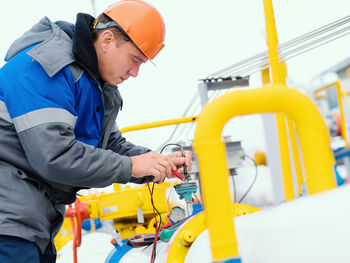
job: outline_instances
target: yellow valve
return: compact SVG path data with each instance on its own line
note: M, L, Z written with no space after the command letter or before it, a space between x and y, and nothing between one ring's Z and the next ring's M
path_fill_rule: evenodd
M194 232L191 230L186 230L182 233L181 242L182 242L184 246L190 246L194 241L196 237Z
M267 165L266 156L264 152L260 151L256 151L254 154L254 158L256 165L265 165L265 166Z
M99 205L97 200L91 200L93 201L89 201L88 204L89 215L91 219L97 219L99 216Z
M137 226L136 226L135 230L135 234L139 234L146 233L147 229L142 225L141 224Z
M147 185L144 185L136 187L130 187L129 185L122 187L118 184L114 184L114 192L108 193L95 194L91 196L83 196L82 198L88 205L89 218L94 219L100 218L101 221L108 220L113 220L114 228L116 230L120 233L122 239L128 238L133 235L140 233L151 233L155 232L155 221L153 215L153 209L149 192ZM167 219L166 215L170 212L167 202L166 193L167 188L172 185L169 183L165 183L154 186L153 198L157 201L157 208L162 217L163 224L167 223Z

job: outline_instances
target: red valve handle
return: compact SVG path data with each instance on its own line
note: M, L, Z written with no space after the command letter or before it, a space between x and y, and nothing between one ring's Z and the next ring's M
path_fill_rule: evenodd
M86 202L81 202L77 197L76 200L74 204L74 207L71 205L68 206L65 213L65 217L69 217L71 222L72 229L74 237L73 242L73 255L74 263L77 263L77 249L81 244L81 229L82 223L84 220L89 218L88 206ZM76 220L73 219L75 218Z

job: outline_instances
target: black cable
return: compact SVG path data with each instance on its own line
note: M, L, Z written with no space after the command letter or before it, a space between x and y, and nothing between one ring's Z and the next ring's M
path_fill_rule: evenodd
M247 155L244 156L253 161L256 171L255 174L253 181L245 193L241 198L238 203L241 203L243 200L245 198L252 188L256 181L258 173L258 168L256 163L254 159L254 158L251 157Z
M171 146L178 146L180 149L181 153L183 156L184 158L184 152L183 147L179 144L173 143L169 143L165 145L164 145L160 152L160 154L163 152L166 147Z
M155 261L156 255L156 246L157 240L156 240L159 234L161 228L162 220L160 212L157 210L153 202L153 198L151 198L151 203L154 209L158 214L160 219L158 227L156 228L155 239L153 243L153 245L151 257L151 263ZM182 146L179 144L171 143L164 145L160 152L161 153L163 152L165 148L171 145L173 146L177 146L180 148L182 156L185 157L184 151ZM155 183L153 183L151 192L151 196L153 196L154 189L155 185ZM185 166L184 164L184 173L187 174L186 164Z
M182 157L185 157L185 154L183 148L180 144L172 143L168 143L170 144L166 144L165 147L164 145L160 152L161 154L165 148L169 146L176 146L180 148L181 153ZM188 175L187 168L186 164L183 164L184 173L185 177L185 180L188 179Z
M151 198L151 204L158 214L160 219L158 227L156 228L155 239L153 243L153 245L151 257L151 263L152 263L155 261L156 255L156 245L155 245L157 242L156 238L158 237L161 227L162 220L160 212L157 210L153 202L153 198ZM171 143L164 145L160 152L160 155L164 150L165 148L171 145L173 146L177 146L180 148L182 156L185 157L184 151L182 146L179 144ZM153 196L154 189L155 185L155 183L153 183L151 192L151 196ZM184 173L185 171L185 164L184 166ZM186 173L187 175L187 171L186 169Z
M161 214L160 213L156 208L153 202L153 198L151 198L151 202L154 209L155 209L158 214L160 218L159 227L162 221ZM153 196L154 189L155 183L153 183L152 188L151 195Z
M161 226L162 222L162 218L160 213L156 208L153 202L153 198L151 198L151 203L154 209L155 209L159 216L160 220L157 228L156 227L155 239L153 243L153 245L151 257L151 263L154 262L154 261L156 257L156 248L155 244L157 243L156 239L159 233ZM155 185L155 183L153 183L151 193L152 197L153 195Z

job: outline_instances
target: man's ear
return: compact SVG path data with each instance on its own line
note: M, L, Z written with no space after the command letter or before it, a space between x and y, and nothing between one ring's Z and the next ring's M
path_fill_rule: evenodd
M109 30L106 30L102 32L100 36L101 44L101 46L104 51L108 49L113 43L115 37L114 36L113 32Z

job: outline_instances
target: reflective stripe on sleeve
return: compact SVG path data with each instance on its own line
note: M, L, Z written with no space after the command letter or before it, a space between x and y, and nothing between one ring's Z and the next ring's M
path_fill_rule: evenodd
M4 102L0 100L0 118L4 119L9 122L12 123L13 123L12 119L9 114L8 110L5 103Z
M77 117L73 115L65 109L57 108L45 108L36 110L17 117L13 119L15 127L18 133L31 128L42 124L51 123L66 123L74 129L77 119Z

